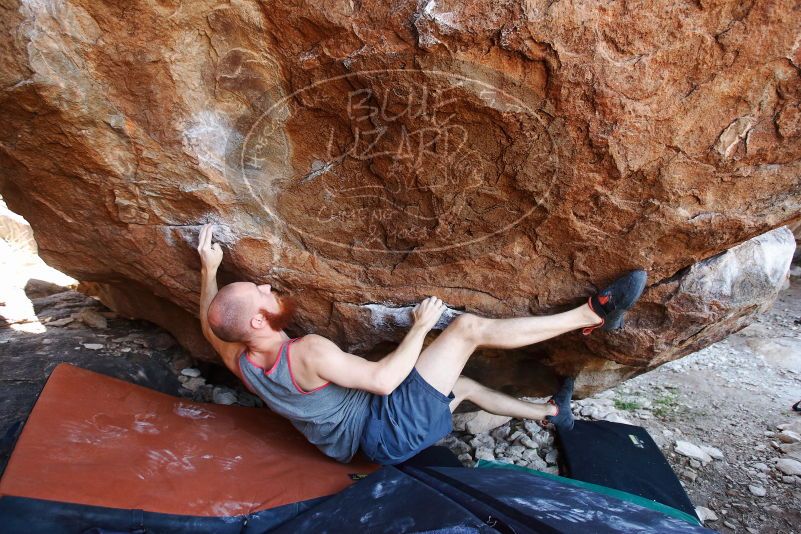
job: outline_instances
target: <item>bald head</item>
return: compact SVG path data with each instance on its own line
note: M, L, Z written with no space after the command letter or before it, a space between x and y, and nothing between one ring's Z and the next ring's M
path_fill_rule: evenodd
M216 295L209 306L208 315L209 326L215 335L226 342L246 342L250 336L250 319L259 312L258 298L259 293L254 284L246 282L238 282L224 286Z

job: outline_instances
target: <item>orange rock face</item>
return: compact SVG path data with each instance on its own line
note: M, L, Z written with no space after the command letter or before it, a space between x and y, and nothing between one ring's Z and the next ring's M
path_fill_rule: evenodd
M174 2L169 0L104 3L81 0L11 0L1 13L0 191L10 207L32 222L41 255L122 313L153 320L173 331L197 356L212 357L194 321L199 290L194 244L200 224L217 221L226 253L222 278L268 282L300 299L297 332L318 332L354 350L381 352L379 343L402 336L404 307L434 293L456 309L497 317L553 312L579 303L597 287L629 268L649 269L650 287L622 333L568 336L530 350L476 356L468 371L512 392L533 393L550 389L537 378L556 372L580 371L583 391L601 388L702 347L747 324L749 315L773 302L795 245L787 230L776 231L720 257L716 254L801 217L801 45L793 2L614 3L421 1L417 2Z

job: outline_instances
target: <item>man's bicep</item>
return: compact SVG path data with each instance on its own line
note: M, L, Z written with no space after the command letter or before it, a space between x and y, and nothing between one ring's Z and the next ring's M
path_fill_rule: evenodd
M319 342L319 353L316 359L316 373L323 379L344 387L363 390L378 394L385 394L380 375L380 365L376 362L369 361L359 356L342 351L332 342L327 340Z

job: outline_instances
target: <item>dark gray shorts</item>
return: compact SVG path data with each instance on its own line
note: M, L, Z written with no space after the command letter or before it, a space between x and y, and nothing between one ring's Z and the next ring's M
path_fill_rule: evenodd
M404 461L443 438L453 429L449 404L454 397L452 393L447 396L438 391L424 380L414 368L404 381L390 395L384 396L375 395L371 401L368 419L360 441L360 446L364 454L374 462L381 464L396 464Z

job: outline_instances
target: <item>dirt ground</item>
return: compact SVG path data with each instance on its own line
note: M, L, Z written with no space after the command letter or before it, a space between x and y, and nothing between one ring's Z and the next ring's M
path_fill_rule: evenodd
M782 456L779 425L801 425L801 414L790 411L790 406L801 398L801 279L791 277L791 284L770 311L758 317L753 325L717 344L630 381L593 398L577 402L573 410L581 417L626 421L646 427L670 461L695 505L708 508L717 518L705 521L706 526L724 532L801 533L801 477L783 475L775 466ZM63 287L70 280L49 271L36 256L0 241L0 343L0 472L6 463L12 444L53 366L64 361L195 400L228 404L261 405L260 400L247 393L230 373L221 367L194 362L165 332L148 323L120 318L96 301ZM719 449L721 458L702 462L675 452L677 440ZM464 458L475 458L476 448L468 443L488 437L461 433L453 438ZM543 469L554 470L555 451L541 447L537 458L530 450L528 458ZM531 424L513 420L506 424L510 431L492 434L500 441L513 438L517 429L531 428ZM504 451L513 450L511 441L500 446L497 459L504 460ZM40 282L29 281L27 273L35 273Z
M785 456L780 452L779 425L801 425L801 414L791 411L790 406L801 399L801 278L790 277L790 288L782 292L771 310L759 316L751 326L710 347L622 384L613 390L615 404L632 422L646 427L663 449L671 464L680 477L693 503L711 509L719 518L715 521L707 521L706 525L722 532L801 533L801 477L784 476L775 466L776 460ZM722 451L723 458L699 467L690 466L690 459L675 452L675 442L680 439L693 443L710 445Z

